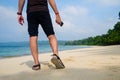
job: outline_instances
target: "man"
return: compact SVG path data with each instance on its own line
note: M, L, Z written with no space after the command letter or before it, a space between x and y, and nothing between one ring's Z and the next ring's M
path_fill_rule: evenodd
M53 54L53 59L52 57L51 62L55 65L57 69L60 69L65 68L64 64L62 62L59 57L58 52L58 45L56 37L54 32L53 27L50 16L48 8L48 3L49 1L49 3L53 10L55 14L56 18L56 23L62 26L63 23L62 23L58 10L56 6L55 0L48 0L48 1L47 3L47 0L28 0L27 7L27 15L28 27L28 31L30 38L30 47L32 55L34 59L34 63L35 63L32 68L34 70L38 70L40 69L40 65L38 57L38 43L37 45L38 37L38 30L39 24L40 24L49 40L51 48L52 48ZM18 20L19 24L23 25L24 21L24 19L22 15L22 11L24 6L25 0L19 0L18 6L18 10L17 15L18 13Z

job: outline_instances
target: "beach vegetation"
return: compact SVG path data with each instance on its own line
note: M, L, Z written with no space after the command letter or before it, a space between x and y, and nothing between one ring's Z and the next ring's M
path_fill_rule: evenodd
M94 37L89 37L85 39L80 40L68 41L64 44L67 45L116 45L120 44L120 22L117 22L117 25L116 23L113 29L109 29L106 34L99 35Z

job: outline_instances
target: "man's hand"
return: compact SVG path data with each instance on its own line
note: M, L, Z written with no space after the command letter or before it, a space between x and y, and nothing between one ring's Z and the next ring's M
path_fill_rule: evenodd
M23 25L24 21L24 19L22 15L18 15L18 20L19 24Z
M61 27L63 24L63 22L62 22L59 14L56 14L56 23L60 25Z
M18 10L17 14L18 16L18 20L19 24L23 25L24 21L24 19L22 15L22 11L24 6L25 0L19 0L18 5Z

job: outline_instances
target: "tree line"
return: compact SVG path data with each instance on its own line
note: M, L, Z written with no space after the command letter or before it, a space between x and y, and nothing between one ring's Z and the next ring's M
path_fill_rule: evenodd
M116 45L120 44L120 22L117 22L117 25L116 23L113 29L109 29L106 34L105 34L98 36L93 37L89 37L85 39L80 40L68 41L64 44L67 45Z

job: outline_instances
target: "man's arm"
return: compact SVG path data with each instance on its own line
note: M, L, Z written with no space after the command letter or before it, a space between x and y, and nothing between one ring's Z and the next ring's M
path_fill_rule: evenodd
M59 12L56 5L55 0L49 0L49 3L53 10L56 16L56 23L60 25L62 24L61 18L60 17Z
M17 11L18 16L18 20L19 24L23 25L24 21L24 19L22 15L22 11L24 6L25 0L19 0L18 5L18 13Z
M22 11L24 6L25 0L19 0L18 7L18 13L21 13L22 15Z

